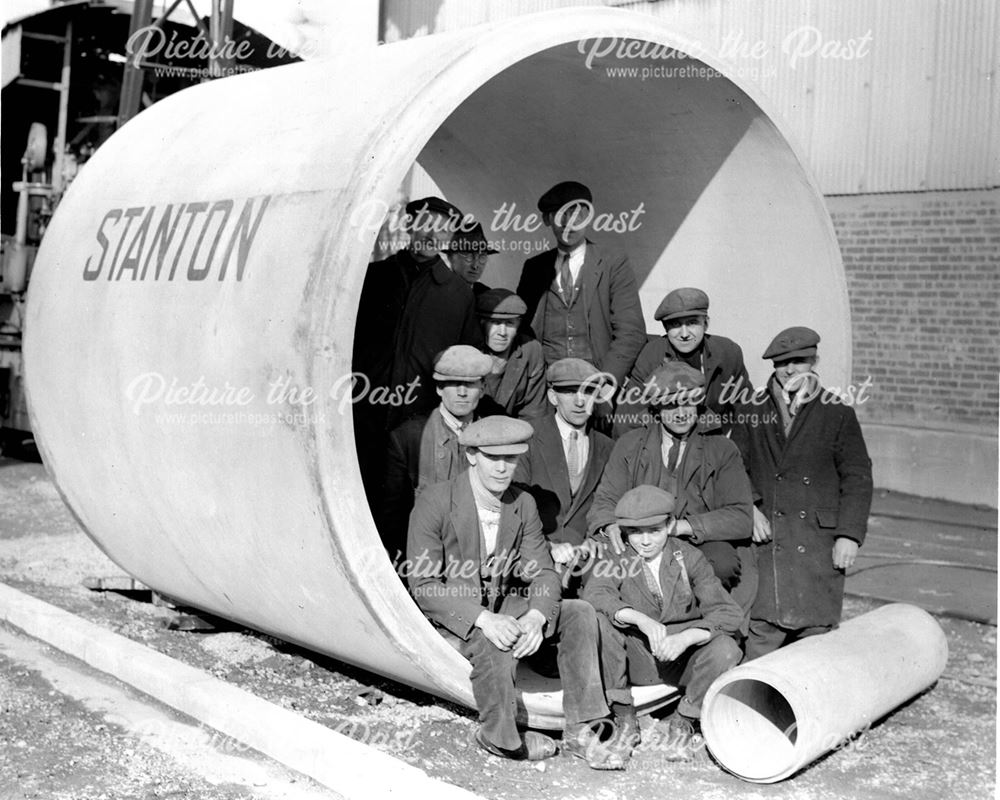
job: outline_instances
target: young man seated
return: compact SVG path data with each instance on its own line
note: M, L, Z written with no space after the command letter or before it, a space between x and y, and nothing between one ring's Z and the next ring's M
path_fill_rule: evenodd
M564 696L563 707L566 723L562 749L585 760L594 769L623 769L624 757L614 748L601 744L599 734L610 711L602 684L598 653L598 620L593 607L579 599L560 602L560 586L533 499L527 492L510 486L518 458L525 451L533 431L529 422L495 415L470 424L459 435L470 468L448 481L434 484L420 494L410 518L407 555L411 571L409 583L413 597L422 611L472 664L471 682L481 724L474 741L485 751L501 757L536 761L556 754L555 741L537 732L520 733L516 725L517 701L515 675L518 660L534 655L545 637L554 636L558 639L558 664Z
M616 698L629 684L648 685L662 682L678 686L685 693L668 721L668 760L689 760L696 749L702 701L713 680L740 662L742 653L733 637L744 616L697 548L670 535L676 523L674 496L658 487L643 485L626 492L615 508L616 521L627 540L630 550L613 558L614 569L595 569L582 594L597 610L601 631L601 658L606 690ZM621 736L635 746L640 740L634 712L620 714L625 726Z

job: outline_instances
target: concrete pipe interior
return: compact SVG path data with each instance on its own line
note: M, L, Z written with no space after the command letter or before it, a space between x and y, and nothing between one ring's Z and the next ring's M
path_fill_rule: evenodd
M557 180L576 178L593 187L598 212L623 213L643 203L642 225L626 235L648 321L664 292L679 285L700 285L712 296L712 329L740 340L756 382L766 374L757 356L777 329L796 323L812 324L822 334L823 375L834 385L849 376L849 318L840 253L821 196L760 96L726 75L727 66L708 52L666 61L591 54L589 42L646 43L682 54L695 48L649 17L612 9L581 9L516 18L510 22L384 46L349 58L281 67L194 87L158 103L132 120L95 154L62 201L40 251L31 283L25 341L26 379L34 429L47 466L69 505L94 541L130 574L178 600L470 706L469 664L440 638L409 598L385 556L360 484L349 403L344 404L358 297L379 224L369 210L391 206L408 170L419 160L454 203L489 224L501 202L529 213L541 191ZM248 391L234 418L200 424L191 407L169 405L170 388L198 385ZM560 726L560 698L540 689L524 695L525 714L536 726ZM490 269L486 282L513 287L524 255L507 250ZM609 67L693 67L692 71L652 80L613 76ZM147 375L160 376L166 389L144 406L136 398ZM182 236L168 237L171 214L190 219ZM663 688L639 690L641 704L661 702ZM301 391L312 390L319 402L304 402Z

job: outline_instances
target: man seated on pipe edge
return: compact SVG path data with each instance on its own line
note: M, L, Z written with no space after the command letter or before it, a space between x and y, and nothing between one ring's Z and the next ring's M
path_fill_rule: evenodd
M737 446L724 436L704 434L698 415L704 401L704 375L686 364L672 360L652 373L642 392L649 407L651 420L644 427L629 432L615 443L588 515L589 535L605 535L616 553L625 549L615 518L615 506L627 491L645 483L669 491L676 499L675 524L671 534L696 546L747 616L742 629L745 633L750 610L756 596L758 575L752 548L752 491Z
M741 423L733 429L733 441L739 445L754 491L753 534L760 571L759 589L751 613L745 660L755 659L797 639L829 631L839 624L842 611L845 571L852 566L865 537L873 490L871 462L855 411L830 390L824 390L815 371L820 335L809 327L796 326L779 332L762 356L773 361L774 372L766 384L740 411Z
M558 638L558 663L564 695L563 708L566 720L562 750L584 759L594 769L622 769L626 760L619 749L599 741L610 711L602 684L598 652L598 623L594 607L580 600L560 601L560 587L531 494L510 485L518 457L526 451L533 430L528 422L494 415L470 424L459 436L470 468L452 480L428 487L418 498L410 519L407 553L411 594L422 611L472 664L471 683L481 722L474 741L492 755L519 760L540 760L556 754L556 742L539 732L517 730L518 702L514 679L518 661L534 654L547 636ZM616 699L631 698L626 688Z
M739 663L742 653L734 638L741 624L743 612L724 588L703 555L690 544L670 534L677 524L675 497L656 486L643 485L627 491L615 507L615 519L630 548L620 555L608 555L614 569L596 569L584 588L583 597L599 611L602 668L608 695L628 696L628 686L666 683L680 687L684 694L668 721L668 760L689 760L700 746L700 711L706 692L716 678ZM640 743L639 726L623 724L621 734L632 747ZM619 711L621 720L635 720L634 712Z
M416 497L429 485L450 479L465 471L468 465L459 444L459 434L473 419L482 395L484 376L491 370L492 360L470 345L453 345L440 354L435 362L433 375L440 404L428 415L409 419L389 434L382 500L374 506L374 513L383 542L393 562L406 553L407 522Z
M532 423L535 430L526 455L520 459L514 482L527 488L535 500L553 559L562 576L565 597L575 597L605 544L587 535L587 515L613 445L611 438L589 427L596 403L614 391L614 382L588 361L566 357L551 364L546 372L549 413Z
M629 375L626 387L641 388L657 368L670 361L682 362L701 372L705 379L705 394L702 429L728 433L734 424L736 400L749 396L754 390L744 363L742 348L735 342L719 334L709 334L709 299L707 294L698 288L682 287L669 292L657 308L653 317L662 323L665 335L651 338L641 350ZM620 403L616 413L616 431L623 433L629 428L639 427L638 419L644 409L639 403Z

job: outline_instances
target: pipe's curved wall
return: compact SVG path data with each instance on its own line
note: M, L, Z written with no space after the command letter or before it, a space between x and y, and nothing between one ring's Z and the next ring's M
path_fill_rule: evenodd
M807 321L823 333L824 374L842 382L849 373L849 324L842 265L822 198L758 96L728 78L643 81L608 77L609 56L587 66L577 42L599 36L656 43L690 53L690 46L650 18L607 8L520 17L507 23L385 46L347 60L303 63L201 85L168 98L136 117L97 152L68 191L41 246L30 289L25 347L27 389L38 443L56 483L89 534L119 565L152 587L190 604L469 705L468 665L437 636L405 593L381 549L357 472L347 388L357 301L380 218L372 220L371 205L390 202L408 167L418 158L455 202L488 221L501 201L529 210L547 184L572 175L593 185L600 211L646 206L641 227L626 238L640 278L647 318L667 288L694 282L712 295L713 329L739 333L751 365L769 337L782 326ZM508 256L497 268L512 285L521 257ZM550 720L559 711L539 701L532 718ZM714 56L680 63L726 69Z
M947 639L939 625L926 611L907 604L890 604L843 623L839 629L820 636L810 637L722 674L710 687L703 704L702 725L709 750L726 769L747 781L771 784L789 777L826 752L845 743L849 737L933 684L944 671L948 655Z

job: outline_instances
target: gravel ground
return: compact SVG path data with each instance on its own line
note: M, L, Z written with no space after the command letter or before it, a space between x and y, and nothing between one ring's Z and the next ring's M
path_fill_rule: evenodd
M687 765L665 762L656 740L664 727L659 720L646 719L646 739L625 773L595 773L578 760L560 756L541 765L503 762L485 755L469 743L476 724L470 711L249 630L223 627L213 633L185 633L165 628L174 612L148 602L148 593L90 592L79 584L84 577L121 574L76 526L39 465L0 466L0 579L17 588L248 690L257 695L396 756L444 780L494 798L550 798L600 800L681 794L688 798L777 798L819 800L830 798L982 798L994 796L996 765L996 628L942 617L939 621L949 640L950 658L945 674L936 685L791 779L775 786L754 786L728 775L705 753ZM877 606L872 602L848 599L844 617L856 616ZM0 764L0 786L6 786L9 775ZM196 789L176 797L202 797Z

